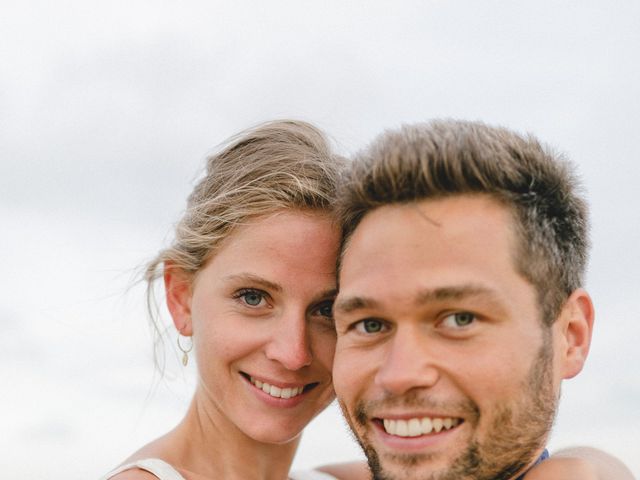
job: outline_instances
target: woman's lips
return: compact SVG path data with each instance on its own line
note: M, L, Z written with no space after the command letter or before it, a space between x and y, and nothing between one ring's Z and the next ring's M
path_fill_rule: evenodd
M290 384L282 384L279 386L257 378L250 375L244 372L240 372L244 378L248 380L253 386L274 398L279 399L291 399L309 391L319 384L317 382L306 384L300 384L296 385Z

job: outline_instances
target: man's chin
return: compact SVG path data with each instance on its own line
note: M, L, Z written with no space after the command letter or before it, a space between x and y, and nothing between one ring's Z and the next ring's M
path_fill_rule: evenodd
M411 437L397 437L375 428L368 431L365 442L359 442L367 458L374 480L451 479L461 480L474 478L466 474L465 470L458 468L461 464L468 468L473 469L473 465L469 466L469 458L474 456L471 451L473 443L468 437L469 433L466 428L467 424L463 423L456 428L430 435ZM455 477L448 474L452 471L456 471Z
M374 480L403 480L446 479L450 478L447 474L454 459L444 458L444 456L439 454L425 453L402 453L388 452L382 453L369 446L364 449L368 460L369 467L372 472ZM463 476L458 478L463 480Z
M474 443L457 456L449 456L445 454L429 453L381 453L368 446L364 449L374 480L505 480L513 478L516 473L521 472L526 465L526 460L520 460L500 465L488 464L484 461L478 445Z

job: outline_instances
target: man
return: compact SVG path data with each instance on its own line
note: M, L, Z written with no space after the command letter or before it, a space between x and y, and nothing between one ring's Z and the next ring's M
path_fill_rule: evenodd
M546 455L545 446L558 403L561 381L579 374L589 351L594 313L589 295L582 287L588 247L587 210L569 164L530 137L472 122L439 121L386 133L355 159L343 193L342 216L345 232L339 275L339 293L334 310L338 339L334 371L334 385L344 413L365 452L375 479L517 479Z

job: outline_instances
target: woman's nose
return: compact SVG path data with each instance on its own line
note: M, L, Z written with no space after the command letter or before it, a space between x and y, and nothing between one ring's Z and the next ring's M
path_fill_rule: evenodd
M311 364L312 360L312 355L306 318L304 313L295 312L285 313L283 316L276 320L276 324L272 331L271 336L265 350L267 358L280 363L289 370L295 371Z

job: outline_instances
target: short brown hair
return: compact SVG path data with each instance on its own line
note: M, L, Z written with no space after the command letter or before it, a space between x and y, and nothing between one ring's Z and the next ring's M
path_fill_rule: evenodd
M567 297L582 284L588 256L588 228L586 204L580 194L579 183L569 162L531 136L524 137L506 129L488 126L479 122L439 120L427 123L405 126L396 131L387 131L374 140L370 146L356 155L343 183L339 204L340 217L343 230L343 250L350 236L364 216L375 208L388 204L413 202L463 194L488 194L508 207L514 215L518 242L515 268L537 289L544 324L552 324Z

